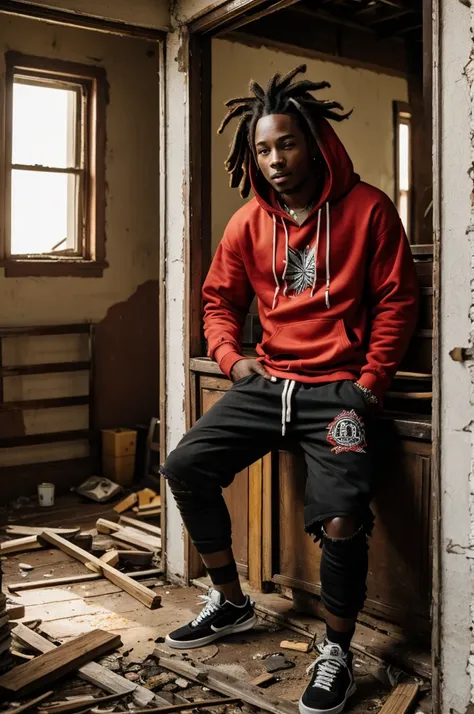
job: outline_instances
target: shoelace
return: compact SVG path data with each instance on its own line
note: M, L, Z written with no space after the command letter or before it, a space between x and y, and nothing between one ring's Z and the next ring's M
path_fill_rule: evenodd
M329 654L321 654L307 669L307 675L317 667L319 668L312 686L330 691L335 678L342 668L346 666L343 659Z
M217 612L220 606L220 605L213 600L211 596L207 595L200 595L199 599L206 604L205 605L197 617L192 621L191 625L194 627L198 626L204 619L215 612Z

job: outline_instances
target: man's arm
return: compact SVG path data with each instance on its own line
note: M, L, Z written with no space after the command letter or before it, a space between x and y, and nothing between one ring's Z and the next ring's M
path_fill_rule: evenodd
M204 311L204 331L208 346L208 355L217 362L224 373L229 377L235 363L243 358L241 340L243 326L254 296L233 230L231 221L225 232L212 263L203 287Z
M377 233L372 243L369 270L369 280L371 307L371 332L366 357L368 362L362 369L359 384L372 390L379 400L383 397L405 353L417 323L418 309L418 282L412 255L402 224L392 203L387 200L383 216L378 223L383 231Z

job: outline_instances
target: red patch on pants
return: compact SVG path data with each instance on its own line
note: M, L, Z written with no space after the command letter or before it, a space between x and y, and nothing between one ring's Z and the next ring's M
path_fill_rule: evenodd
M327 437L328 442L333 445L332 451L336 453L351 452L365 453L365 447L367 447L364 421L354 410L348 411L344 409L327 427L329 433Z

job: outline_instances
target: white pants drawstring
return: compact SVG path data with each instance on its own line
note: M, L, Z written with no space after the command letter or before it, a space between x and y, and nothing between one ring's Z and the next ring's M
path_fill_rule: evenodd
M291 422L291 408L292 410L291 401L292 397L296 384L295 380L290 380L286 379L288 380L284 380L284 385L282 393L282 436L285 436L286 432L286 425Z

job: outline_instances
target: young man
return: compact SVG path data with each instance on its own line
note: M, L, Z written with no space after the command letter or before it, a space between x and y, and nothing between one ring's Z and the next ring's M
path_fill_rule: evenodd
M235 474L280 445L286 436L303 448L308 468L304 514L306 531L322 542L321 593L327 612L327 634L312 668L312 679L300 701L301 714L338 714L355 689L349 649L358 613L365 601L369 535L373 520L370 508L372 479L370 434L366 425L381 400L410 340L416 321L417 286L411 252L395 207L384 193L360 181L345 150L327 121L348 118L336 102L319 101L310 93L330 85L293 79L307 68L303 64L285 76L272 76L266 91L253 81L250 86L253 96L233 99L220 131L236 116L240 119L226 164L233 185L246 197L252 185L255 197L235 214L228 225L204 284L205 330L210 354L235 384L220 401L198 421L167 460L162 470L170 485L185 524L214 584L197 619L167 636L167 645L180 649L202 646L226 634L247 630L256 623L252 602L242 594L231 547L231 524L222 493ZM264 338L254 359L242 356L241 331L254 294L257 298Z

